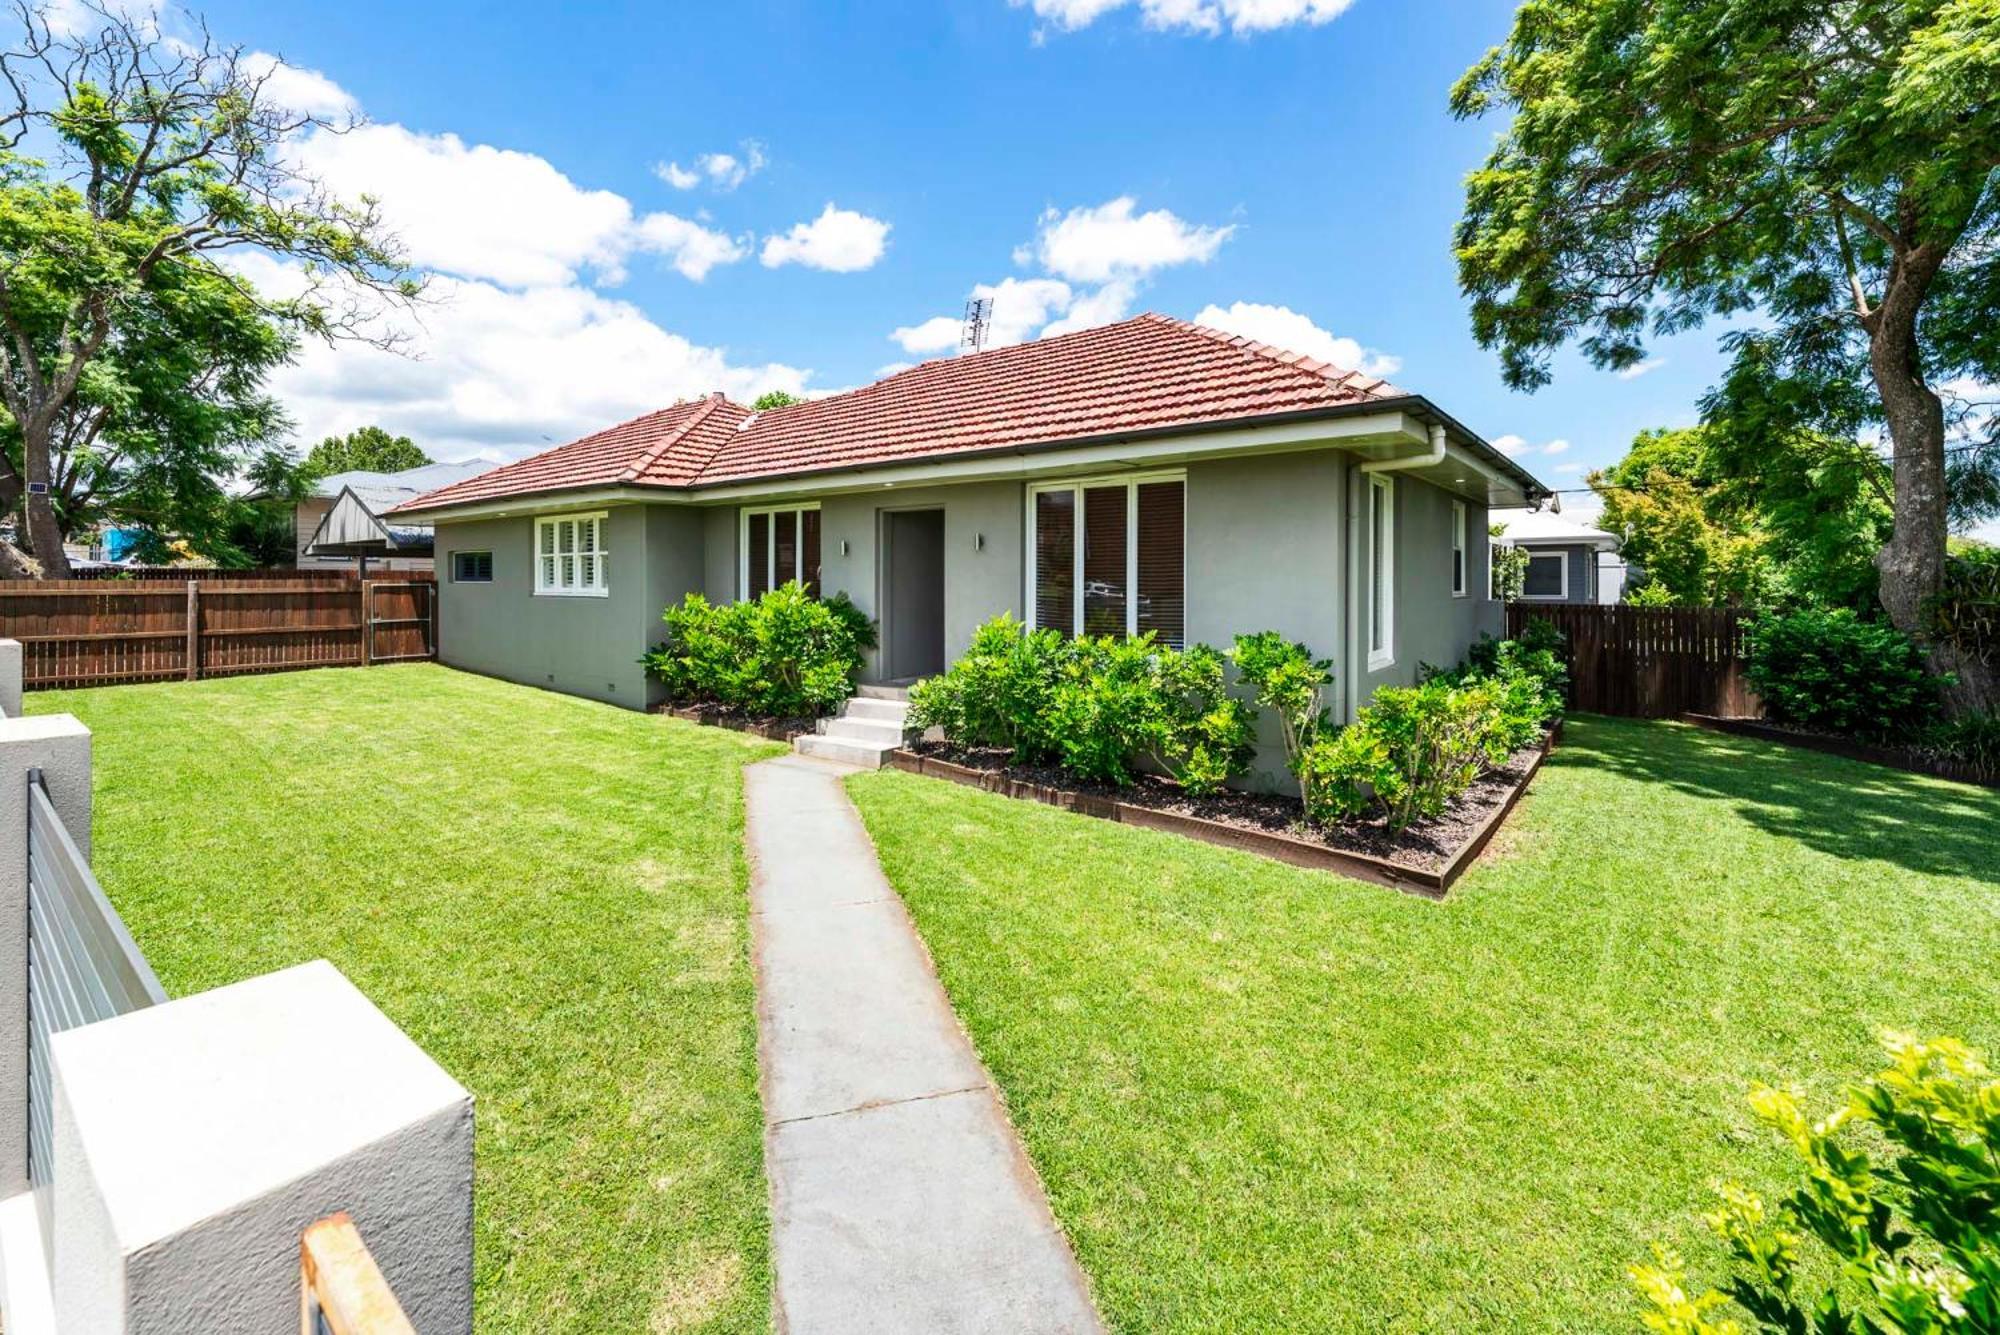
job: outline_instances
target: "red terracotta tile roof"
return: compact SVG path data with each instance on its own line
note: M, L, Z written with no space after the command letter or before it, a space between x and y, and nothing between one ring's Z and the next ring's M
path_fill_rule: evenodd
M638 417L553 449L493 469L421 496L398 510L425 509L590 486L627 484L680 487L690 484L705 465L751 414L750 410L715 394Z
M969 356L933 360L854 391L756 414L718 396L664 410L426 495L401 508L427 509L501 497L612 483L685 487L938 458L956 454L1225 423L1411 397L1387 382L1239 336L1155 313L1122 322Z

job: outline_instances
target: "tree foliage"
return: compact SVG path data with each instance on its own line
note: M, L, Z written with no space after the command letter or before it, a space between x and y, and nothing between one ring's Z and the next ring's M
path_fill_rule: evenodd
M1889 533L1885 472L1879 460L1859 445L1804 432L1793 433L1762 457L1725 423L1701 428L1641 432L1621 461L1587 479L1605 501L1600 525L1621 536L1623 554L1644 576L1629 588L1630 601L1645 593L1662 605L1698 606L1782 604L1873 605L1877 576L1872 558Z
M407 436L395 436L379 426L369 425L342 436L328 436L313 447L304 460L303 468L310 477L317 478L350 471L395 472L421 467L434 461Z
M1503 110L1513 118L1487 162L1469 178L1456 252L1477 338L1499 351L1508 383L1530 389L1548 382L1553 351L1573 341L1600 368L1631 367L1644 357L1646 340L1730 317L1733 369L1704 405L1710 422L1726 422L1762 457L1802 430L1851 441L1879 424L1893 445L1894 532L1879 554L1882 602L1899 627L1923 636L1923 605L1941 581L1948 519L1948 405L1938 387L2000 381L2000 340L1991 336L2000 285L2000 0L1528 0L1509 35L1453 88L1452 109L1463 118ZM1957 672L1956 703L1974 708L1996 691L1993 670L1940 651L1937 666Z
M0 473L0 510L24 505L27 535L43 574L67 573L60 542L67 530L106 514L198 543L220 536L236 515L222 485L280 430L283 414L260 390L266 372L289 356L298 336L371 337L377 298L410 299L419 291L371 200L343 204L299 172L285 146L298 135L334 127L280 105L268 90L275 66L199 32L167 37L157 16L89 4L68 9L60 25L37 7L16 4L14 39L0 55L0 295L0 406L8 417ZM245 247L296 262L298 289L284 298L259 292L217 257ZM0 563L21 569L20 554L9 548Z
M783 390L774 389L766 392L753 401L752 407L756 411L763 412L804 402L802 397Z

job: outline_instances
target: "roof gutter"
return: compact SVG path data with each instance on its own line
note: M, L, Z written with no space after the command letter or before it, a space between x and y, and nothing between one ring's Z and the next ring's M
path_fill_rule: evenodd
M1365 476L1435 466L1444 462L1447 452L1446 429L1441 423L1432 422L1429 426L1429 444L1427 450L1420 454L1398 458L1365 461L1359 465L1359 471Z

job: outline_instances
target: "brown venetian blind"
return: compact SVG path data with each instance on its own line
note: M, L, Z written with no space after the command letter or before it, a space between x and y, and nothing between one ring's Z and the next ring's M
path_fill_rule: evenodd
M1137 625L1140 632L1154 631L1161 642L1178 649L1185 647L1185 484L1180 481L1144 483L1137 485Z
M1084 490L1084 634L1124 636L1127 625L1127 486L1092 487Z
M756 599L769 590L769 514L753 513L747 519L747 552L748 586L746 592L748 598Z
M1075 633L1074 608L1074 574L1076 515L1074 491L1043 491L1035 494L1035 626L1055 629L1067 636Z
M775 530L773 569L771 579L773 588L798 579L797 511L778 511L774 516Z
M804 510L800 515L802 558L802 580L806 583L808 595L816 599L821 596L821 513L817 510Z

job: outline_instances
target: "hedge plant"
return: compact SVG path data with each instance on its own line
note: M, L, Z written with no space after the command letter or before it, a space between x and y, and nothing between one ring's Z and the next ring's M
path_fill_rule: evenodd
M1885 622L1865 620L1845 608L1760 616L1747 627L1747 675L1772 719L1816 731L1871 740L1895 740L1929 723L1939 713L1937 686L1926 670L1923 654L1907 636Z
M912 726L940 729L953 746L1005 749L1016 763L1053 763L1076 779L1127 787L1135 780L1135 764L1147 759L1196 796L1213 793L1246 770L1254 747L1254 712L1225 692L1222 655L1200 644L1183 651L1159 643L1150 632L1134 638L1084 636L1070 640L1049 629L1030 631L1005 614L979 627L966 653L950 669L913 687L909 720Z
M752 600L718 605L695 593L663 613L667 639L640 660L664 684L668 698L677 704L714 704L755 716L797 718L833 712L853 693L864 653L877 643L872 622L843 594L816 600L795 580Z

